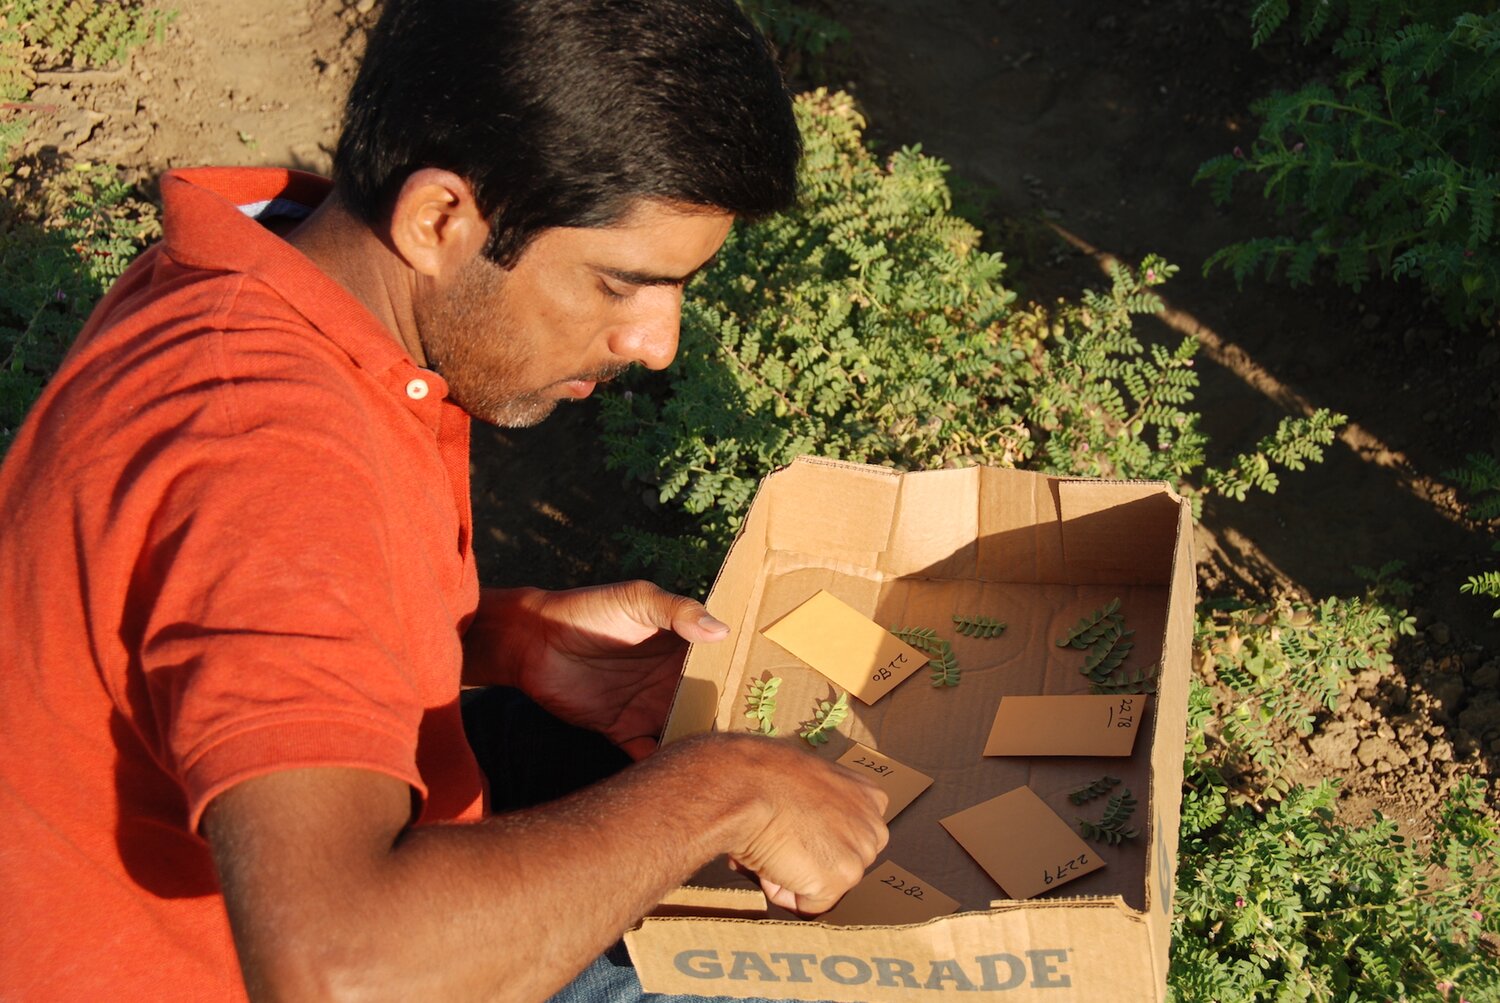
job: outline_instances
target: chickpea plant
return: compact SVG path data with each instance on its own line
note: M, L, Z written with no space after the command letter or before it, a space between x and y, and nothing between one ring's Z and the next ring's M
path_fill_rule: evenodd
M1125 789L1119 794L1109 798L1102 816L1097 822L1080 818L1076 820L1084 837L1093 841L1116 845L1139 835L1138 829L1126 827L1137 806L1137 799L1133 797L1129 789Z
M849 712L847 692L841 692L833 702L825 700L819 702L815 711L813 720L798 734L811 745L816 746L829 742L830 735L847 717Z
M745 717L753 723L753 730L770 737L778 736L779 732L773 721L776 708L776 695L783 681L781 677L772 677L766 680L753 680L748 684L747 705Z
M961 680L961 671L950 642L940 637L934 629L921 627L890 628L894 636L929 656L930 679L934 687L956 687Z
M1089 801L1106 794L1121 783L1121 779L1105 775L1083 787L1073 791L1069 795L1069 800L1075 805L1082 805Z

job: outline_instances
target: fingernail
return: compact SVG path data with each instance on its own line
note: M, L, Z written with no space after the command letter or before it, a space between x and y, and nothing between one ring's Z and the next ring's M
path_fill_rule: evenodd
M700 626L709 631L714 632L727 632L729 629L728 625L718 619L711 614L705 613L698 621Z

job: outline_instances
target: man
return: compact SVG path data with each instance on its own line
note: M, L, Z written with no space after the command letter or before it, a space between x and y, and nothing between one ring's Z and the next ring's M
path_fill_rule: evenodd
M479 592L474 570L467 481L468 418L527 425L633 363L661 369L673 358L683 285L714 256L735 218L775 211L791 199L798 142L786 95L764 43L727 0L388 0L350 99L332 183L286 171L177 171L163 178L164 236L104 298L0 469L0 888L10 912L0 931L0 998L543 999L564 986L673 886L720 853L757 876L774 901L811 915L831 906L884 846L883 796L866 782L783 743L745 735L702 736L651 754L687 641L716 642L728 632L697 603L640 583L571 592ZM516 686L563 720L597 731L641 762L602 783L533 809L486 815L483 780L460 723L460 683Z

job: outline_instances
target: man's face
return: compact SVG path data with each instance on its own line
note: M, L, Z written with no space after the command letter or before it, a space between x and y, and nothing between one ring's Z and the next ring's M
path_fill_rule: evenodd
M415 299L415 324L430 366L448 381L451 397L473 417L501 426L522 427L536 424L553 411L559 401L586 398L596 383L610 379L637 362L653 370L666 368L676 353L683 286L719 250L733 222L730 214L643 200L617 225L606 228L554 228L538 234L509 271L478 255L468 261L451 282Z

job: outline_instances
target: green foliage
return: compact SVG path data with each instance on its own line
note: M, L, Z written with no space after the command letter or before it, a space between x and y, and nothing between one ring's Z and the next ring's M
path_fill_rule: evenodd
M721 558L761 477L804 453L915 470L983 463L1074 475L1165 479L1189 494L1186 478L1204 463L1197 415L1184 409L1197 385L1192 338L1172 349L1143 345L1132 331L1133 318L1162 306L1153 290L1176 270L1154 255L1135 268L1114 267L1108 289L1082 292L1078 302L1012 312L1000 256L979 250L979 232L952 214L945 165L909 147L879 164L862 142L862 121L846 95L817 91L796 102L806 147L800 204L789 213L734 230L713 267L698 279L684 308L679 361L664 379L637 373L600 404L607 463L688 514L692 530L669 538L626 528L626 565L686 590L702 589ZM1316 454L1317 429L1290 421L1270 442L1283 463Z
M959 633L965 636L989 639L999 636L1006 628L1007 624L989 617L981 615L959 615L955 614L952 619Z
M1230 805L1223 779L1210 764L1190 764L1184 801L1169 983L1174 1003L1243 1003L1288 1000L1430 1001L1500 999L1500 969L1492 952L1479 945L1480 933L1500 931L1500 884L1491 877L1500 861L1500 836L1481 781L1462 777L1442 809L1431 844L1424 849L1402 837L1394 821L1378 814L1366 825L1339 824L1332 810L1338 781L1290 789L1283 800L1263 811L1252 804Z
M936 651L928 663L930 671L930 681L934 687L955 687L961 682L961 672L950 643L945 640L939 640Z
M1127 828L1126 824L1134 813L1137 803L1129 789L1125 789L1118 795L1110 796L1101 819L1097 822L1079 818L1077 821L1084 838L1113 845L1117 845L1127 839L1135 838L1138 834L1138 830L1134 828Z
M693 517L697 529L678 542L627 534L636 558L662 561L669 578L701 583L718 561L762 475L802 453L919 468L980 459L1007 463L1026 448L1012 400L1021 350L1004 336L1003 322L1013 295L999 285L1002 259L978 249L978 231L950 214L944 166L914 149L899 151L883 168L860 142L863 123L848 97L820 91L797 100L806 145L800 206L792 212L734 230L715 266L700 278L684 308L679 358L664 389L648 395L644 378L635 380L630 393L607 396L601 409L609 464L656 486L663 502L673 501Z
M1287 600L1233 610L1200 609L1197 637L1199 671L1219 687L1194 679L1189 693L1186 759L1169 988L1173 1003L1255 1003L1287 1000L1446 1001L1500 999L1500 964L1478 937L1500 930L1500 832L1482 782L1461 776L1435 822L1433 841L1425 848L1406 841L1391 818L1349 825L1334 814L1338 780L1302 787L1285 779L1288 733L1311 734L1323 716L1341 709L1340 690L1355 671L1391 666L1390 647L1399 635L1414 633L1411 618L1368 597L1304 605ZM1400 569L1387 565L1378 578Z
M783 681L781 677L772 677L767 680L753 680L748 684L746 717L755 725L754 730L764 735L774 737L779 734L773 720L776 709L776 695Z
M1460 586L1460 592L1495 599L1500 599L1500 571L1490 571L1477 575L1469 576L1466 582ZM1500 618L1500 608L1496 608L1493 614L1493 618Z
M35 71L67 67L75 69L110 66L122 61L132 49L160 34L176 13L154 8L136 0L8 0L0 6L0 103L24 103L34 88ZM7 150L24 135L27 123L23 118L0 119L0 163L5 163ZM18 109L0 113L8 116Z
M1159 674L1159 664L1154 664L1143 669L1119 670L1097 681L1091 682L1090 691L1097 694L1149 694L1157 692L1157 678Z
M907 644L931 656L939 653L942 640L934 629L922 627L898 628L893 627L889 630L895 637Z
M1072 626L1067 633L1055 641L1058 647L1088 648L1112 630L1118 630L1124 623L1123 615L1119 612L1121 601L1117 596L1104 606L1083 617Z
M1218 723L1226 751L1225 764L1232 762L1240 771L1252 798L1281 798L1290 788L1287 732L1304 737L1312 734L1318 717L1336 712L1344 684L1368 667L1388 672L1392 664L1390 648L1399 635L1415 633L1413 618L1369 599L1333 597L1310 606L1290 599L1233 610L1209 610L1199 614L1196 643L1200 659L1215 680L1233 693L1233 702Z
M1335 79L1266 97L1252 106L1262 125L1252 145L1203 163L1194 181L1207 181L1217 202L1230 200L1236 179L1260 174L1264 196L1301 221L1296 235L1252 239L1225 247L1210 257L1204 268L1227 267L1239 282L1261 268L1269 278L1280 270L1293 285L1311 283L1318 263L1327 264L1336 282L1359 290L1372 273L1419 280L1456 322L1495 323L1500 302L1500 237L1494 225L1500 189L1500 16L1493 2L1417 2L1413 0L1305 0L1301 4L1301 38L1309 43L1336 32L1331 51L1337 62ZM1258 46L1290 19L1292 0L1260 0L1252 14L1253 39Z
M1445 476L1449 477L1466 493L1477 496L1467 505L1466 518L1481 522L1500 519L1500 457L1479 453L1469 454L1464 467L1446 472Z
M1036 442L1035 455L1027 465L1049 473L1081 476L1160 479L1177 484L1203 463L1204 435L1197 429L1198 415L1183 409L1192 399L1199 380L1193 368L1198 342L1189 336L1171 350L1161 345L1144 346L1133 331L1134 317L1159 312L1163 303L1151 289L1167 281L1177 268L1150 254L1137 269L1111 264L1109 290L1085 290L1077 302L1060 301L1048 310L1035 305L1017 318L1016 328L1043 349L1031 355L1022 376L1025 385L1024 412L1028 437Z
M1081 805L1095 798L1105 795L1114 787L1121 783L1120 779L1105 775L1099 779L1070 793L1069 800L1075 805Z
M1500 458L1486 454L1475 453L1468 455L1464 468L1448 471L1445 475L1456 482L1463 491L1475 497L1468 503L1465 514L1468 519L1481 523L1490 523L1500 519ZM1500 571L1492 570L1469 576L1459 592L1500 600ZM1490 549L1500 552L1500 540L1494 540ZM1500 606L1493 613L1494 618L1500 618Z
M114 0L8 0L0 12L0 20L28 46L39 50L40 61L44 66L101 67L117 64L134 48L160 35L176 14L141 2Z
M949 641L940 637L934 629L921 627L901 628L892 627L890 632L899 639L929 656L930 679L934 687L956 687L961 680L961 671ZM955 623L960 619L955 617ZM1000 629L1005 629L1002 623Z
M1309 417L1283 420L1275 433L1260 440L1254 452L1239 455L1231 467L1224 470L1209 468L1204 475L1205 488L1242 502L1252 488L1274 493L1280 480L1272 468L1273 462L1293 471L1305 470L1307 462L1321 462L1323 455L1322 449L1334 440L1336 430L1347 422L1346 416L1319 408Z
M835 730L848 716L848 692L841 692L835 701L820 701L816 708L813 721L805 726L798 734L811 745L815 746L827 743L829 739L829 733Z
M1125 630L1122 625L1116 624L1103 632L1090 646L1080 671L1094 683L1104 685L1133 649L1133 630Z
M770 38L784 55L790 52L802 53L815 59L822 56L833 46L848 40L850 34L841 24L803 6L782 0L739 0L740 7L757 27Z
M51 187L64 204L58 218L48 221L22 217L8 221L0 234L0 367L0 453L8 446L15 430L105 289L158 230L155 207L135 197L133 189L107 168L65 173Z

